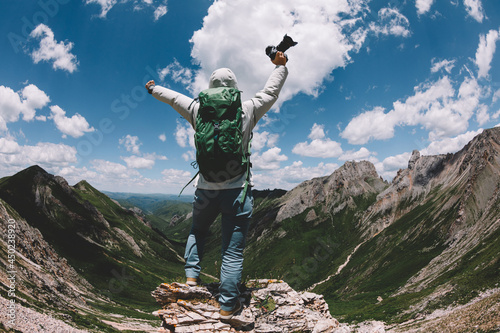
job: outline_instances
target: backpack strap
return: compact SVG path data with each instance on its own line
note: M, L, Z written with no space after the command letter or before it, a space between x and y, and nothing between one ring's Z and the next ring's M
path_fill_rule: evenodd
M193 99L190 104L188 108L188 110L190 110L193 103L199 103L199 97L197 97Z
M248 189L250 180L250 167L251 169L250 155L251 141L253 137L253 132L251 132L251 133L248 145L248 149L246 154L247 158L247 166L245 184L242 193L242 198L240 204L243 206L245 202Z
M187 186L194 181L194 180L198 175L200 172L199 170L190 181L183 187L178 196L179 197L180 197L182 193Z
M241 203L240 201L241 206L243 206L245 202L248 188L249 184L249 179L250 171L249 173L250 168L249 163L250 165L249 161L247 164L247 168L245 184L243 189Z

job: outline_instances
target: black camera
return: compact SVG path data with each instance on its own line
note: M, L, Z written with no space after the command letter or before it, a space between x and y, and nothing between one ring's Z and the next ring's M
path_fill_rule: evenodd
M293 39L285 34L282 41L277 45L279 46L269 45L265 50L266 54L272 59L270 60L274 60L277 52L279 51L284 53L287 50L291 47L296 45L298 43L294 41L293 40ZM284 55L288 62L288 58L286 54Z

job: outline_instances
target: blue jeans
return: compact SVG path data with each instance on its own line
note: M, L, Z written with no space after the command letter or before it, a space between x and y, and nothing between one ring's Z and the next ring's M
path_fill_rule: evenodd
M243 189L216 190L210 190L196 189L193 205L193 224L188 238L184 257L186 261L185 267L186 277L193 278L198 278L201 270L200 262L202 258L207 236L211 225L219 214L222 214L221 226L222 230L222 259L219 291L220 291L219 302L222 310L229 311L233 309L239 295L239 287L243 265L243 251L253 209L253 199L250 187L243 205L240 203Z

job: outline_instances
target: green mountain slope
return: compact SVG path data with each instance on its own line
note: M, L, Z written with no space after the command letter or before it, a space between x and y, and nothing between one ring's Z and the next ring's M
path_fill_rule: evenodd
M389 185L379 178L372 164L367 162L354 163L349 162L329 176L306 181L289 192L274 196L272 192L267 195L257 195L255 202L252 223L250 227L245 254L243 277L250 279L266 277L283 279L295 289L305 289L332 273L335 268L343 263L362 237L362 231L357 228L357 221L361 218L362 214L375 200L377 194ZM216 221L210 230L212 236L206 246L208 250L204 262L204 269L213 274L217 274L218 267L214 262L220 263L220 222Z
M44 240L80 275L92 286L91 290L98 298L89 297L87 304L107 312L109 307L121 303L121 309L142 309L147 312L156 307L150 296L150 291L167 279L176 279L184 275L182 259L165 238L151 228L147 221L130 210L126 210L84 181L72 187L61 177L50 175L38 166L33 166L14 175L0 180L0 198L31 226L39 230Z
M348 162L329 176L306 181L281 197L265 200L255 205L254 216L245 251L244 278L283 278L295 289L308 289L324 295L329 304L332 315L340 320L357 321L376 319L388 322L398 322L421 317L435 310L466 303L484 291L499 287L500 277L500 127L484 131L460 151L454 154L431 156L422 156L415 150L406 169L400 171L391 184L382 182L369 162ZM219 266L220 227L217 222L211 227L212 239L207 246L204 270L216 275Z
M324 295L333 316L342 321L355 322L372 319L393 323L406 322L402 327L413 327L424 317L433 311L467 303L486 290L491 297L482 302L489 319L500 322L500 315L492 308L500 282L500 127L483 131L458 153L423 157L415 150L406 169L400 171L390 184L382 180L370 162L348 162L329 176L306 181L290 191L254 191L254 211L247 241L243 278L278 278L286 280L294 289L310 290ZM149 293L160 283L184 277L181 253L191 224L189 203L175 203L158 199L134 198L151 214L147 215L123 207L84 181L71 187L63 178L51 175L36 165L13 176L0 179L0 203L1 231L6 233L6 220L13 219L18 223L22 258L19 263L26 275L19 279L25 305L58 309L71 317L73 322L102 331L113 331L99 320L99 313L116 312L130 316L152 317L136 310L147 312L155 308ZM202 264L204 273L217 276L220 264L220 221L216 220L210 230L211 234ZM463 332L473 331L482 318L478 310L469 319L466 312L476 307L469 305L461 309L459 321ZM6 242L1 241L0 250L7 252ZM7 290L1 286L2 297Z

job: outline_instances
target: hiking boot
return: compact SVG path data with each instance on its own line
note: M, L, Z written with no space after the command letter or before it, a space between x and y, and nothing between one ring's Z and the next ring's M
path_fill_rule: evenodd
M202 283L201 282L200 278L191 278L187 277L185 285L186 283L189 286L193 287L198 285Z
M242 305L239 299L238 299L234 307L231 311L226 311L221 309L219 312L221 321L222 320L227 320L231 319L234 315L242 309Z

